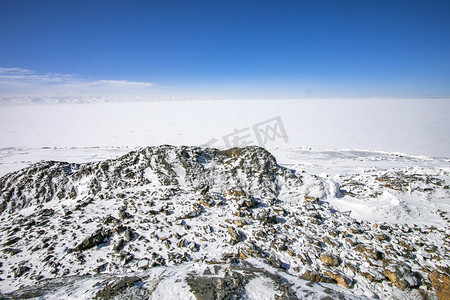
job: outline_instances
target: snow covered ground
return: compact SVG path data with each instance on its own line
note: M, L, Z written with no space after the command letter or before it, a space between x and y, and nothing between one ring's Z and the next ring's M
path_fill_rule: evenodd
M218 148L255 144L265 147L274 154L280 164L296 170L302 170L329 178L340 185L343 180L386 170L416 168L415 172L430 172L436 175L449 171L450 143L450 99L384 99L344 100L307 100L185 101L67 104L21 105L0 105L0 176L42 160L59 160L73 162L88 162L118 157L140 146L168 144L179 145L200 145ZM435 221L429 213L437 208L449 211L448 199L426 202L410 199L400 199L395 195L382 195L386 201L357 201L347 196L336 200L333 204L340 209L353 211L353 217L366 218L379 218L385 221L397 220L418 222ZM393 215L393 207L422 211L408 216L402 213Z
M226 147L226 138L232 146L246 143L264 146L325 148L326 149L370 149L436 157L450 157L450 99L394 99L332 100L257 100L235 101L178 101L110 103L26 105L0 105L0 148L83 147L126 146L130 147L166 144L181 145L196 145L209 144L214 147ZM267 144L261 145L255 136L254 126L278 116L282 120L288 140L277 136L273 141L267 140ZM265 131L264 123L259 127ZM235 128L239 132L233 136Z
M374 99L370 100L284 100L220 101L190 101L25 105L0 105L0 176L20 169L39 161L47 160L83 163L116 158L139 147L164 144L183 145L197 145L222 149L253 144L265 147L275 156L279 164L295 171L319 176L328 186L324 188L330 196L325 199L333 209L348 213L351 217L372 222L402 223L427 226L446 227L443 216L450 212L450 200L448 196L448 183L450 179L450 100L429 99L425 100ZM183 281L178 280L176 270L153 293L161 299L192 298ZM270 279L256 277L245 286L249 299L272 299L276 292ZM170 285L173 289L161 289ZM298 286L305 286L303 280Z

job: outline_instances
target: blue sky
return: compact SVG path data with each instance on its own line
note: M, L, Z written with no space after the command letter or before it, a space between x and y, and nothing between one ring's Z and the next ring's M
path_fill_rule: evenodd
M240 98L368 97L425 97L450 96L450 1L324 1L216 0L194 1L94 1L1 0L0 8L0 95L56 93L112 94L117 93L146 95L159 94L181 96L202 96Z

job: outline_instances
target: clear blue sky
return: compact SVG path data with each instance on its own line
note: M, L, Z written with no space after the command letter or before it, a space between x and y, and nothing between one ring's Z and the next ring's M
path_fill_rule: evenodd
M11 76L11 68L26 69L35 76L50 77L54 74L67 74L85 82L116 81L149 82L158 87L180 93L243 97L381 97L385 96L406 97L450 96L450 1L366 1L362 0L348 1L223 0L145 1L96 1L0 0L0 66Z

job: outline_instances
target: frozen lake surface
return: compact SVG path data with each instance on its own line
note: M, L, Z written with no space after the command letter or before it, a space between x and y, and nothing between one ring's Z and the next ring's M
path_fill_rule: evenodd
M433 157L450 157L450 100L440 99L415 100L411 99L367 99L365 100L257 100L235 101L177 101L76 104L18 105L0 106L0 148L85 147L125 146L132 147L166 144L181 145L200 145L207 144L220 148L228 146L224 139L228 138L230 146L236 146L243 143L258 144L253 126L279 116L284 126L288 139L276 137L263 146L291 148L296 147L306 147L332 149L355 149L388 151ZM235 135L243 139L235 140Z

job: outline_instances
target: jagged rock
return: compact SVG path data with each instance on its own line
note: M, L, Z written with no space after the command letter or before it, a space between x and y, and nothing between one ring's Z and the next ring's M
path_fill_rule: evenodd
M234 219L234 224L239 227L242 227L249 224L250 223L246 220L242 219L236 219L235 221Z
M326 264L330 266L336 266L340 265L340 259L336 256L329 253L322 253L320 256L320 260Z
M377 250L375 250L369 247L364 246L366 245L359 244L354 247L354 250L361 253L362 254L368 259L370 258L376 260L381 260L383 257L383 253Z
M190 287L195 295L197 299L201 300L218 299L231 299L235 297L239 298L240 295L244 294L244 290L243 288L248 281L249 280L239 273L234 272L231 274L227 274L224 278L204 277L193 277L195 276L188 277L187 281Z
M120 254L118 255L123 264L124 265L125 265L132 261L134 258L135 257L134 254L127 252L120 252L122 253L118 253Z
M369 270L365 271L360 271L359 273L364 277L368 279L369 281L374 282L381 282L385 279L385 275L378 271L374 270Z
M53 215L54 214L54 210L52 209L43 209L40 213L41 216L48 217Z
M133 239L134 235L134 234L131 230L127 228L124 233L124 236L125 240L130 241Z
M103 221L104 224L107 225L111 224L118 225L120 224L120 221L117 219L109 215L110 216L105 217Z
M17 242L21 240L21 238L19 237L16 237L8 239L4 244L3 242L3 246L10 246L17 243Z
M256 202L254 198L250 196L248 196L244 199L244 203L246 207L251 208L255 207L256 206Z
M308 270L307 270L301 275L301 279L302 278L309 281L314 282L332 283L336 283L336 281L330 277L326 275L324 277L324 275L314 271Z
M12 256L21 252L22 252L22 250L14 248L5 248L1 250L3 253L12 255Z
M186 247L188 244L188 242L186 240L182 239L177 242L177 247L180 248Z
M101 228L103 229L100 229L92 235L84 240L73 249L76 251L81 251L89 249L99 245L105 242L105 240L111 236L111 230Z
M124 248L125 242L123 239L120 239L114 247L114 251L117 252L121 251Z
M384 273L387 278L396 286L404 290L405 290L419 286L420 282L407 266L403 265L390 265L385 268Z
M339 245L339 243L334 241L328 237L327 236L323 236L325 237L322 237L323 242L333 247L338 247Z
M277 223L277 218L275 214L270 211L264 210L262 211L257 213L255 217L258 220L264 224L273 224Z
M127 219L132 218L132 215L128 213L128 212L124 210L120 210L118 214L119 219L123 220Z
M353 280L342 274L338 272L326 271L325 274L331 278L336 281L337 284L345 288L350 289L353 285Z
M408 243L402 240L400 240L399 243L399 245L406 249L408 251L414 251L414 247Z
M204 206L209 208L210 207L214 206L214 204L215 204L213 200L208 198L200 198L199 202Z
M384 241L388 241L389 239L389 238L386 234L382 233L378 234L374 234L375 239L381 242Z
M447 274L435 270L429 274L429 278L436 292L437 296L439 300L445 300L450 299L450 276Z
M126 288L134 285L138 282L141 281L141 278L135 276L132 276L128 277L124 277L119 279L112 283L106 285L106 286L96 293L94 299L112 299L117 296L120 292L122 290Z
M228 229L227 228L229 234L234 242L236 242L236 243L241 241L242 237L240 233L233 228L234 227L229 226Z
M304 197L304 202L307 203L315 203L319 202L319 198L306 195Z
M21 277L22 275L30 270L30 267L23 265L21 265L17 267L14 271L14 276L17 277Z
M290 298L281 286L293 283L296 276L317 282L337 283L349 289L357 279L359 288L347 291L349 295L368 295L371 288L382 298L389 297L388 291L412 298L418 290L409 290L415 283L408 283L409 288L403 290L394 283L387 289L383 266L405 262L418 273L400 271L387 267L386 274L392 273L389 279L401 284L404 274L409 274L426 288L432 290L426 275L439 265L444 265L449 258L445 242L446 232L442 227L373 225L368 222L357 222L350 214L337 211L326 201L335 194L330 188L335 179L315 176L306 172L289 170L277 164L275 158L262 148L250 147L225 151L192 147L159 146L140 149L116 159L79 165L55 162L43 162L0 178L0 233L2 261L7 262L0 269L0 288L23 290L25 286L56 279L67 280L95 272L102 272L91 279L97 282L95 292L113 282L122 272L142 272L151 277L143 284L133 285L124 289L135 290L142 286L150 288L177 270L196 270L208 265L211 276L219 278L228 272L229 277L234 271L244 276L243 284L255 276L269 276L281 300ZM323 292L318 298L338 298L331 290L340 288L329 285L318 289L309 282L307 286ZM256 270L254 258L258 258L258 264L280 273L278 277ZM30 270L15 278L14 272L23 261ZM213 283L216 295L222 292L228 282L224 279L218 289L214 278ZM119 292L113 297L127 299L128 294ZM443 244L433 245L431 241L444 240ZM376 197L376 191L367 191ZM354 197L360 197L353 189Z
M349 230L350 233L353 234L361 234L363 231L362 232L361 228L355 227L351 227Z

